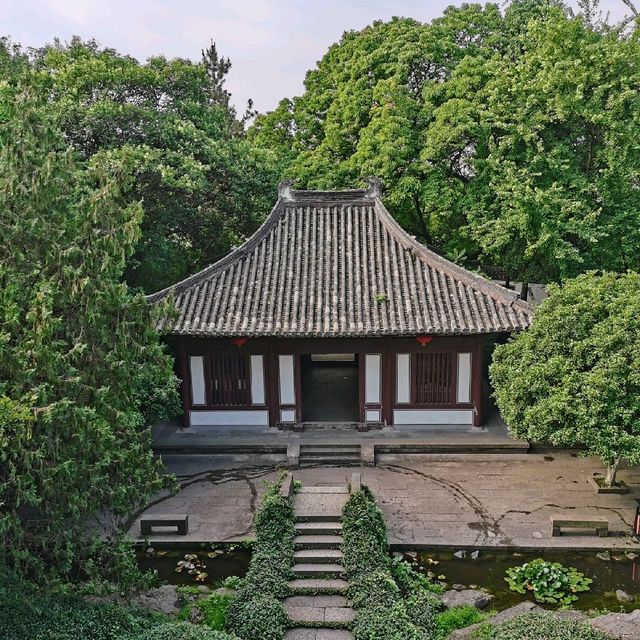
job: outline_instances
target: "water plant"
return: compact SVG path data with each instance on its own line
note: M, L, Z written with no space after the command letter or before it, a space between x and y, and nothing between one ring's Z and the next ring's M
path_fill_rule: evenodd
M532 594L536 601L554 604L570 604L578 599L577 593L589 591L592 580L574 568L565 566L557 562L548 562L541 558L537 558L520 566L510 568L506 570L505 580L512 591L523 594Z

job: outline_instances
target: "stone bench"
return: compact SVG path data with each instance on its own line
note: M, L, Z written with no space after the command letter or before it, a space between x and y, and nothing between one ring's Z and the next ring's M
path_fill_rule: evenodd
M561 529L595 529L596 533L599 537L608 537L608 519L603 516L579 516L574 514L570 516L558 515L551 515L550 520L552 531L552 536L561 536Z
M153 514L140 517L140 531L142 536L151 535L153 527L177 527L177 531L178 535L187 535L188 531L188 514Z

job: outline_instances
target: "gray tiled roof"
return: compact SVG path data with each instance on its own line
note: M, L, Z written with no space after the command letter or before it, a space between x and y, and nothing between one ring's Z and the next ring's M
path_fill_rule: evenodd
M152 303L173 292L178 318L161 322L159 329L165 333L198 336L232 336L351 337L432 334L473 334L512 331L528 327L532 317L531 308L510 291L460 267L429 250L406 233L393 219L380 200L378 186L374 181L368 190L334 191L295 191L286 182L281 185L278 201L268 218L253 236L223 259L191 277L149 297Z

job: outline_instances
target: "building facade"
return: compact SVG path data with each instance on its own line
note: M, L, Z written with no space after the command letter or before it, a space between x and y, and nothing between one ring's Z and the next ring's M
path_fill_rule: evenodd
M420 244L397 224L381 202L379 182L372 178L367 190L327 191L295 191L288 180L280 184L278 199L270 215L254 235L226 257L197 274L149 297L151 304L172 295L177 314L159 325L174 353L181 382L186 426L276 426L290 428L313 422L346 422L360 425L483 425L483 351L487 336L526 329L533 312L516 294L452 263Z

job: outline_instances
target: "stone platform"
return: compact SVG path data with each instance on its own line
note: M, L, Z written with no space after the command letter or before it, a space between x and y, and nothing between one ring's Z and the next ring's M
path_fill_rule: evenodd
M636 499L640 499L640 469L621 469L619 475L631 488L627 495L597 495L588 479L603 470L600 460L553 452L547 455L453 454L397 455L379 454L376 467L361 467L362 479L374 492L386 516L391 544L397 549L454 548L504 548L639 549L640 543L630 535L636 506ZM192 547L202 542L238 541L250 537L253 514L264 489L264 481L276 479L276 466L284 464L277 455L167 455L163 457L169 471L178 475L183 490L173 496L166 492L155 497L147 511L154 513L188 513L190 527L188 536L155 532L151 539L153 545L180 544ZM549 515L574 513L607 516L609 523L610 537L600 538L594 535L564 535L552 538ZM308 487L319 485L344 485L355 468L317 466L294 471L294 477ZM139 538L139 519L133 518L130 530L132 537ZM336 535L322 531L314 535Z

